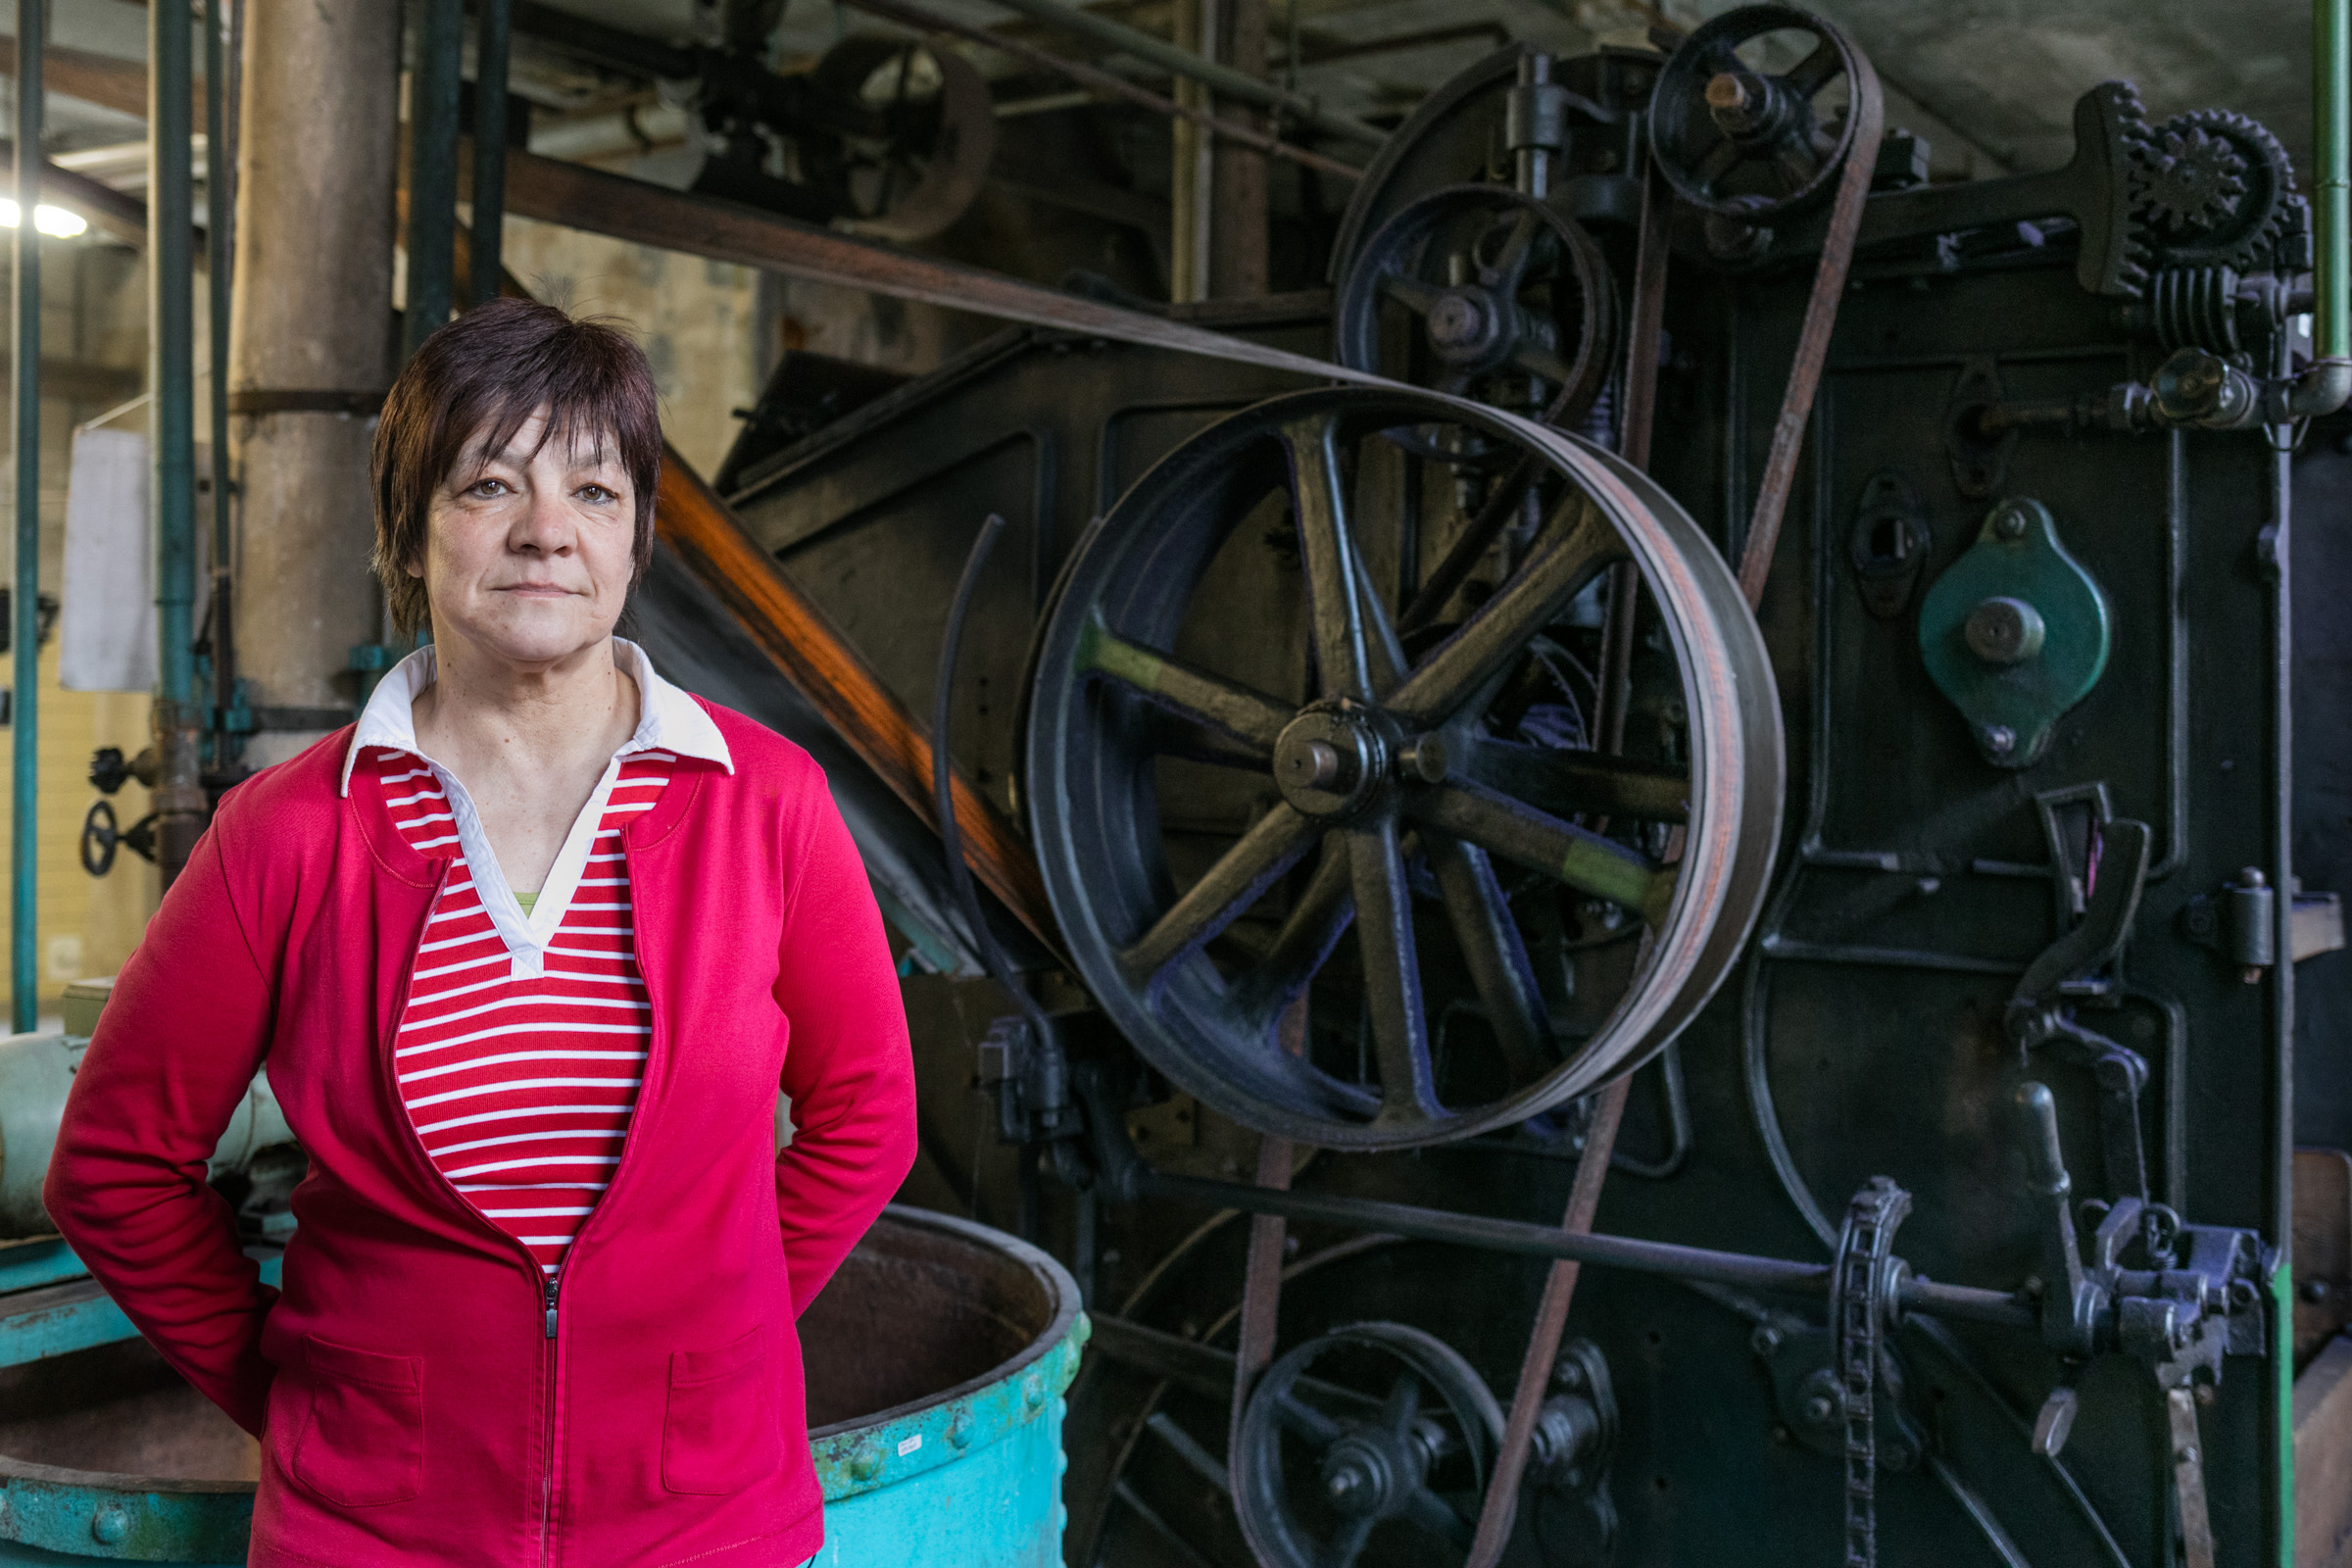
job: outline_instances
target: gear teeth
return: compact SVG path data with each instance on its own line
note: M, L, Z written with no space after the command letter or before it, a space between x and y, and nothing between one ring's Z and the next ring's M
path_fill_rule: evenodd
M2253 118L2232 111L2205 110L2174 116L2132 151L2129 184L2134 238L2146 243L2158 268L2228 267L2244 272L2268 266L2287 226L2289 204L2295 194L2293 164L2275 135ZM2182 168L2183 163L2201 166L2194 173Z

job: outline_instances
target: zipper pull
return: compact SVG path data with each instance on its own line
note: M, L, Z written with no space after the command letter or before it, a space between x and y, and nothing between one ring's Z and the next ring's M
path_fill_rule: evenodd
M551 1342L557 1338L559 1276L549 1276L544 1283L545 1322L545 1338Z

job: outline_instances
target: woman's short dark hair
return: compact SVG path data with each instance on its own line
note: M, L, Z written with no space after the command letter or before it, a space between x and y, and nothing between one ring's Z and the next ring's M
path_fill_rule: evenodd
M412 633L429 618L425 586L408 569L422 563L431 499L467 454L498 454L535 411L548 411L540 441L585 442L599 456L615 451L634 491L633 581L647 569L653 545L655 497L662 452L657 395L647 358L633 340L610 321L573 318L551 305L511 297L486 302L430 334L404 368L387 396L371 452L375 531L373 561L395 627Z

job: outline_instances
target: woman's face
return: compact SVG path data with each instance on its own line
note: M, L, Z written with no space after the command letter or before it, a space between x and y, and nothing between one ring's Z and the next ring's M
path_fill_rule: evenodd
M545 409L525 419L502 452L483 453L476 437L435 494L428 514L423 561L409 569L425 581L437 643L460 639L500 661L526 667L547 667L609 638L623 608L632 573L635 505L629 479L609 437L600 455L587 440L541 442Z

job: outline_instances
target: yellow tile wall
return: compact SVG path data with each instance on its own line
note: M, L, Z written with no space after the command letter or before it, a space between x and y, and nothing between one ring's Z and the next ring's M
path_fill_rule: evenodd
M112 744L131 758L147 745L151 701L146 694L68 692L56 685L58 647L54 638L43 650L37 736L39 770L37 803L36 953L43 1011L54 1011L65 984L77 977L115 974L138 941L161 896L158 869L122 848L107 878L91 878L79 865L78 841L86 810L101 796L87 781L91 753ZM14 829L12 780L17 735L14 726L0 730L0 919L12 915L8 859ZM126 829L149 809L147 791L133 780L111 799L121 827ZM0 653L0 680L14 689L14 658ZM6 955L0 953L0 995L6 994L9 977Z

